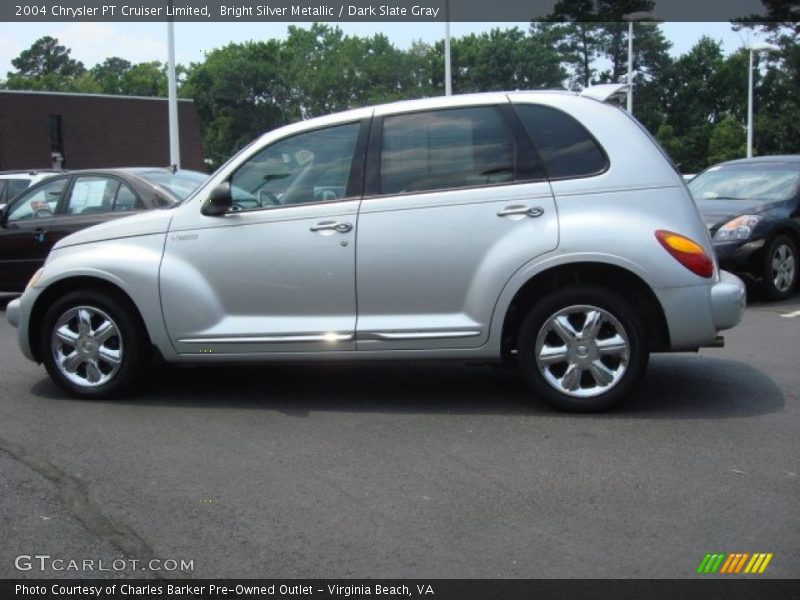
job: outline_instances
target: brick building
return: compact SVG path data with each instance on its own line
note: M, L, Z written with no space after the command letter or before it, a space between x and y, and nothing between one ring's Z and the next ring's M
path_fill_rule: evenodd
M169 165L168 101L164 98L65 93L0 90L0 170L55 168L60 159L62 168L74 169L137 166ZM181 168L205 171L201 137L193 100L178 100L180 138Z

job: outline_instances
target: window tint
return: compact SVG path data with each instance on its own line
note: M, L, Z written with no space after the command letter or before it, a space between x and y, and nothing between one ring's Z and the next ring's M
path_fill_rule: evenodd
M17 195L26 189L30 184L30 179L26 179L0 179L0 203L6 203L13 199Z
M241 166L231 177L231 191L234 205L237 209L245 210L276 206L336 200L345 197L353 155L359 128L358 122L304 133L277 142L258 153Z
M115 201L113 207L113 211L126 211L139 210L144 208L140 200L126 184L121 183L117 192Z
M178 170L173 173L171 169L159 169L150 171L136 171L137 175L166 190L179 199L185 199L207 179L207 175L197 172L186 170Z
M113 178L94 176L84 176L76 179L70 192L66 210L67 214L91 214L111 211L117 191L120 185L119 181Z
M743 163L745 164L721 165L713 166L693 179L688 185L693 197L697 200L749 200L770 202L787 200L796 194L800 183L800 170L796 164L786 163Z
M55 214L58 203L67 184L68 178L58 178L47 182L41 186L32 189L22 195L9 214L8 221L14 221L38 218L49 217Z
M580 177L597 174L605 170L607 166L606 156L585 128L569 115L556 109L537 105L519 104L515 108L529 136L538 150L550 178Z
M30 186L31 180L29 179L8 179L7 196L7 200L11 200L19 194Z
M495 108L487 107L458 108L393 116L384 118L381 157L380 191L384 194L392 194L505 183L514 180L514 151L513 138Z

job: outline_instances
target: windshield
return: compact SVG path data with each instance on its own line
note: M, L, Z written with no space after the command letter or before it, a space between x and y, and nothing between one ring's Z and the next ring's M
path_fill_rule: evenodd
M695 200L729 199L768 202L787 200L796 193L800 179L800 165L788 163L745 163L743 164L721 165L712 167L689 182L688 186Z
M207 179L207 176L199 172L184 170L178 170L174 174L168 170L139 171L136 174L154 184L170 192L181 200L185 199Z

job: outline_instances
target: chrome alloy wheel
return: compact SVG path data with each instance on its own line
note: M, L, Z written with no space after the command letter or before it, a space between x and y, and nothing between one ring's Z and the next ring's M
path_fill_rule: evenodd
M98 387L110 381L116 374L122 364L123 352L123 342L117 325L106 313L97 308L89 306L79 306L71 308L62 314L56 322L51 339L51 348L55 364L63 376L74 384L85 387Z
M795 279L795 257L791 248L786 244L779 244L772 255L771 264L771 277L776 290L782 293L788 292L793 284Z
M627 371L630 354L630 344L624 328L616 318L604 309L588 305L575 305L558 311L545 321L537 337L534 356L539 370L547 382L558 391L567 395L580 398L590 398L604 393L616 385Z

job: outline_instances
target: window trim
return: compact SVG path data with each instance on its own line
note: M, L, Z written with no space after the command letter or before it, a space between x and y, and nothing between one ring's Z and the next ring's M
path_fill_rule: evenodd
M506 104L496 103L489 104L472 104L460 106L450 106L399 112L374 117L370 132L365 173L364 192L364 200L378 198L416 196L436 193L502 187L524 183L540 181L547 181L546 176L541 179L520 179L520 155L524 153L527 160L531 158L525 153L533 148L520 148L518 132L509 114L505 109ZM512 151L514 159L514 175L511 181L444 188L440 188L393 193L385 193L380 191L380 179L382 156L384 119L418 114L457 110L473 109L475 108L486 108L494 111L505 126L512 142Z
M147 205L136 191L133 186L123 179L118 177L120 183L114 195L112 206L111 213L133 213L148 209ZM123 186L130 190L137 202L142 204L142 208L135 208L132 210L124 210L120 211L116 210L119 193ZM157 207L157 203L153 203L153 208Z
M366 161L367 144L372 118L369 117L350 121L339 122L321 127L306 129L278 139L257 149L245 159L241 163L236 169L229 174L223 182L230 184L234 175L257 154L284 141L303 135L342 126L357 124L358 126L348 177L345 186L345 196L332 200L323 200L282 205L266 206L243 210L229 210L225 215L241 215L281 209L302 208L300 207L341 203L348 201L359 200L363 197L364 187L364 165Z
M15 202L9 203L6 209L7 213L6 223L32 222L37 219L12 219L11 217L14 210L19 207L20 203L24 197L36 190L48 184L61 180L66 180L66 184L59 197L56 203L55 210L49 217L39 217L42 219L51 218L62 215L59 211L66 192L70 187L71 175L67 175L60 177L50 177L30 186L18 195Z
M585 179L599 176L609 171L611 166L610 159L608 154L603 146L585 125L566 111L550 105L530 102L511 102L514 112L531 144L549 181L551 182L578 179ZM566 116L578 125L599 150L604 159L604 164L603 168L595 172L577 175L568 175L552 177L548 171L546 163L542 157L535 139L528 131L524 121L519 113L518 108L524 106L532 106L558 112Z
M92 215L78 213L74 214L67 213L68 206L71 193L77 180L82 177L89 177L113 179L118 181L122 185L126 185L133 193L137 200L144 207L131 211L118 211L122 213L132 214L149 209L148 205L134 187L123 178L116 174L93 172L85 173L72 173L70 181L65 192L62 197L57 208L57 214L62 217L69 218L96 216L115 214L116 211L111 210L107 211L92 213ZM119 186L115 193L114 202L116 202L116 196L120 190Z

